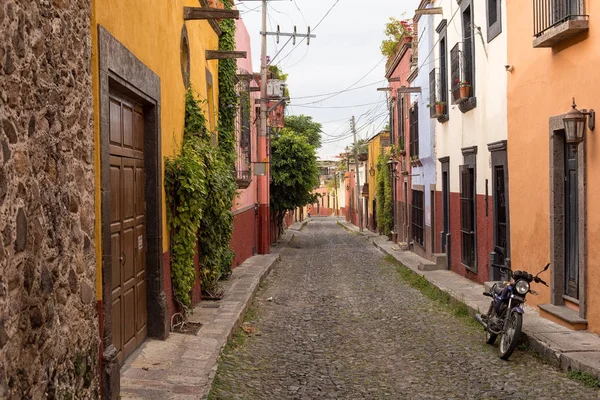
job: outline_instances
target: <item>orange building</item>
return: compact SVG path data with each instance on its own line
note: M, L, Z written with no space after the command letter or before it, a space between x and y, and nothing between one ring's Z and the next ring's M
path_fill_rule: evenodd
M600 182L593 171L600 170L600 138L593 128L591 115L581 122L585 129L581 143L574 145L567 143L569 131L565 129L564 115L570 111L574 96L579 109L599 108L600 77L594 67L600 59L600 30L593 29L600 20L600 5L597 1L535 0L531 2L507 1L508 43L508 56L506 68L509 73L508 86L508 160L511 175L510 181L511 203L510 207L512 268L536 273L550 262L550 270L540 276L550 284L549 289L536 284L533 289L540 292L539 297L531 296L527 300L539 306L541 315L574 329L586 329L600 333L600 214L600 203L592 200L600 196Z

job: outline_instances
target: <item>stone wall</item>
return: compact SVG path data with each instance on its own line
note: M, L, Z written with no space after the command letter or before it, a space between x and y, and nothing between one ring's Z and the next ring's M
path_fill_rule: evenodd
M91 0L0 0L0 398L18 399L65 398L98 398L98 375L99 333L95 294L94 206L93 113L91 78Z

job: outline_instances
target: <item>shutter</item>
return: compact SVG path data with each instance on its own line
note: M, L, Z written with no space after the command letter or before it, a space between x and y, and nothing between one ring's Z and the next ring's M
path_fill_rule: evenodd
M436 70L434 69L430 72L429 77L429 93L430 97L429 104L430 112L430 116L433 117L436 115L436 100L437 102L436 95Z
M418 108L418 103L415 103L414 108L414 112L415 126L414 131L415 139L414 137L415 143L415 154L419 159L419 120L418 115L419 117Z

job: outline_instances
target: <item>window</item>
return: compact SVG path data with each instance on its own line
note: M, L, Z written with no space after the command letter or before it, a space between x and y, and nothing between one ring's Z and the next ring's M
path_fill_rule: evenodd
M476 231L475 218L476 214L475 205L475 165L462 165L460 168L460 199L461 241L461 261L467 268L476 272L476 256L475 239Z
M405 149L405 124L404 126L405 120L404 114L405 106L405 102L404 95L400 95L400 100L398 104L398 134L399 136L398 141L400 149L403 150Z
M492 41L496 37L502 32L501 15L501 0L487 0L487 38L488 42Z
M390 101L389 118L390 138L390 142L393 146L395 143L395 134L394 113L394 104L395 102L393 98L391 102Z
M443 102L446 105L445 110L445 115L441 118L439 118L440 122L444 122L448 119L449 113L447 112L448 98L448 72L449 70L448 63L447 25L447 20L443 19L436 29L439 35L439 75L436 84L436 100Z
M418 116L418 104L414 103L413 107L410 110L410 115L409 119L410 131L409 130L410 138L410 150L409 154L411 158L414 156L419 157L419 139Z
M424 192L419 190L412 190L412 233L412 238L414 241L422 246L424 245Z

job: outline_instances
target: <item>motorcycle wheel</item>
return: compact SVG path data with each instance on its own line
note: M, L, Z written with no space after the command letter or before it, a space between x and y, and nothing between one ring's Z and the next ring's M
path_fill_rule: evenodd
M507 360L511 356L517 345L521 334L522 322L522 315L516 312L512 312L507 323L506 329L502 334L500 342L500 359Z

